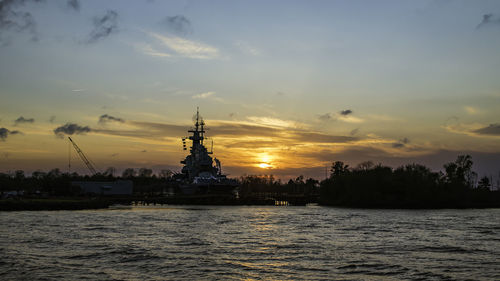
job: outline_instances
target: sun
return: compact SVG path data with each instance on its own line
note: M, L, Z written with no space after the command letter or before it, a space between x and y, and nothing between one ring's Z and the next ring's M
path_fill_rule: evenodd
M265 153L266 154L262 154L257 157L258 162L257 167L264 169L269 169L273 167L272 162L273 159L269 154Z
M267 163L261 163L257 165L260 166L258 167L265 169L271 168L273 166Z

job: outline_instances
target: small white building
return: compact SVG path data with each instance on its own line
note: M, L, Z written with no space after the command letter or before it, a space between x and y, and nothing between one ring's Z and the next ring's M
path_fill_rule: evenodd
M71 182L72 186L77 186L81 188L81 193L86 194L109 195L131 195L133 191L133 182L129 180L119 180L112 182L103 182L83 181L79 181Z

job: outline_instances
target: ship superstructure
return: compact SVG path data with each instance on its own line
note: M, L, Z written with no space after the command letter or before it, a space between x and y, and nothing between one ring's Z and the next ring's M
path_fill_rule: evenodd
M203 119L200 115L198 108L195 118L194 128L188 131L191 135L183 139L183 146L184 150L188 149L186 143L188 139L192 142L189 148L190 153L185 159L180 162L184 165L181 171L183 184L181 188L184 194L201 193L234 193L237 186L237 182L228 178L221 173L221 162L216 158L212 159L213 150L208 151L204 144L205 136L205 123Z

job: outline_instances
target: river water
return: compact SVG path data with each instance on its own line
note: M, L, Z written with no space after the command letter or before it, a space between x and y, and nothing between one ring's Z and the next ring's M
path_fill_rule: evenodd
M0 212L0 280L232 280L476 280L500 280L500 209L442 210L377 210L347 209L312 206L303 207L283 206L174 206L170 207L140 207L129 209L74 211Z

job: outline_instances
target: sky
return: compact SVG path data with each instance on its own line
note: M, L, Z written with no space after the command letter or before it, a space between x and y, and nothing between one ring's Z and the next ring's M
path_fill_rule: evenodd
M161 1L0 0L0 172L60 169L67 172L70 160L72 172L89 173L65 138L70 135L98 169L152 168L179 171L186 152L182 150L182 138L188 135L197 106L207 125L208 147L213 142L214 156L221 160L223 172L233 177L249 174L272 174L283 180L301 175L321 179L333 161L342 161L353 167L366 160L394 167L410 163L423 164L437 171L461 154L471 154L478 175L498 177L500 166L500 1Z

